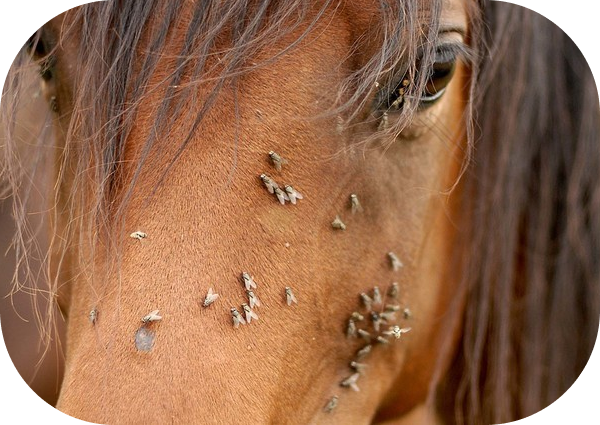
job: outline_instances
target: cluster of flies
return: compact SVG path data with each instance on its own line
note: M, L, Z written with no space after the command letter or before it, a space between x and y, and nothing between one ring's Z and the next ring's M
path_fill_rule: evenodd
M303 199L303 195L292 187L291 185L284 185L283 189L277 184L273 178L263 172L259 177L269 193L275 195L279 202L284 206L287 201L295 205L299 199ZM268 153L271 162L277 171L281 171L283 165L288 162L273 150Z
M242 272L241 279L243 283L248 301L247 303L242 303L241 306L242 313L235 307L231 307L230 310L233 327L237 329L241 325L251 324L252 320L257 321L259 320L258 314L253 310L257 307L261 307L261 303L254 291L258 286L253 277L247 272ZM285 287L284 290L287 305L289 306L293 303L297 303L297 300L290 287ZM218 298L218 294L214 294L211 287L204 301L203 306L208 307Z
M407 90L410 83L409 79L404 78L399 85L388 97L387 104L388 102L388 110L396 111L402 108L405 102ZM384 111L379 120L378 131L383 131L389 129L389 120L388 111ZM379 83L375 83L376 88L380 87ZM393 97L394 100L390 102L390 101Z
M395 281L389 287L384 295L378 286L375 286L369 294L364 292L359 295L361 309L353 312L347 322L345 332L347 339L360 339L364 341L364 345L358 349L349 364L352 373L340 382L340 386L356 392L360 391L358 384L359 378L364 375L367 365L364 361L370 354L376 346L386 346L390 344L390 340L398 340L406 333L410 331L411 327L401 327L396 322L396 314L401 314L404 320L411 318L411 311L407 308L402 309L397 303L399 294L399 286ZM388 252L387 257L391 267L396 272L404 266L395 253ZM327 414L333 412L338 405L339 397L335 394L327 403L324 409Z

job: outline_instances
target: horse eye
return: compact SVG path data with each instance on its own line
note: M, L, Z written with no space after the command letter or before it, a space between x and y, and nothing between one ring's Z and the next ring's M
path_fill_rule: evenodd
M436 101L440 99L444 93L446 88L453 76L456 67L457 55L456 49L451 46L441 46L436 50L434 61L429 71L429 76L425 88L421 94L419 108L423 109L433 105ZM391 91L383 105L388 110L398 110L403 106L406 94L409 90L410 80L404 77L396 87Z
M48 31L40 30L30 37L26 44L26 47L32 59L38 63L39 67L39 73L44 81L48 81L53 78L55 61L53 54L52 55L53 48L48 39L47 32Z
M453 76L456 66L456 54L450 50L443 51L439 49L436 53L436 59L431 69L427 83L421 97L420 106L425 107L431 106L436 101L441 98L444 93L446 88Z

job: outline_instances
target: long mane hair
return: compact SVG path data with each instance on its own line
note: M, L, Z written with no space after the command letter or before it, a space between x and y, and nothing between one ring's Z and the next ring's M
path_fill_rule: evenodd
M470 98L466 118L469 143L463 177L453 196L462 196L463 222L459 223L461 243L455 261L466 302L462 348L457 352L451 371L430 398L459 423L499 423L521 418L542 409L560 396L577 379L589 357L597 334L600 311L600 176L600 124L597 92L590 70L575 45L558 27L528 10L506 4L480 1L470 10L472 51ZM66 237L53 239L53 250L61 253L60 264L74 246L102 247L110 259L120 250L123 213L142 167L185 109L199 84L211 84L212 90L192 122L173 162L186 147L224 86L235 85L238 77L269 64L301 43L337 2L327 1L318 4L302 0L281 2L233 0L225 8L215 2L196 2L182 47L173 57L173 69L159 85L150 88L149 81L170 42L169 33L179 23L182 3L152 0L136 2L108 1L88 4L68 13L62 37L80 36L76 76L86 84L76 85L66 138L59 160L58 186L69 183L70 195L53 204L67 203L62 213L68 214ZM410 101L401 118L387 133L395 137L412 117L426 81L425 69L433 59L432 42L438 29L441 1L432 2L426 33L418 32L419 0L381 2L381 48L339 86L339 102L331 108L349 125L369 100L374 83L406 62L403 72L420 77L408 94ZM20 266L26 269L28 256L35 250L34 236L28 234L26 210L28 188L23 178L31 172L19 163L18 141L12 136L20 102L18 94L28 82L22 77L32 62L42 67L42 79L52 70L52 47L43 46L38 32L18 56L4 86L0 125L6 128L5 155L1 177L14 201L14 213L18 228L15 243ZM138 163L127 173L122 172L126 140L134 124L138 106L153 89L164 93L154 128L144 142ZM302 32L300 38L273 58L257 64L248 62L257 52L294 31ZM211 65L223 31L234 43L219 54L218 68ZM58 273L49 277L48 297L53 299L60 283ZM38 137L38 148L52 142L50 137ZM15 274L16 287L27 288L26 284ZM61 171L67 168L73 171L71 177Z

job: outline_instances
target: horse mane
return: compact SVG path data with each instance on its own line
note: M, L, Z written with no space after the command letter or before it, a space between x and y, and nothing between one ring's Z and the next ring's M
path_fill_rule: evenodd
M464 223L461 228L465 250L459 250L464 290L467 296L462 349L454 362L454 374L445 390L447 397L454 400L457 423L503 423L529 416L554 402L574 383L589 359L597 336L600 312L600 178L600 117L598 93L592 74L581 52L563 31L545 18L525 8L493 1L486 11L488 59L483 62L474 107L477 123L475 145L469 171L465 176L462 201Z
M490 29L483 38L480 11L473 11L471 38L475 40L470 103L467 108L469 143L467 167L460 189L452 196L462 196L464 218L460 228L462 244L457 261L467 299L463 343L453 367L439 394L439 404L450 403L458 423L499 423L529 415L553 402L574 382L588 360L598 330L600 233L599 130L597 90L587 64L573 43L555 25L525 9L502 4L478 2ZM73 109L58 168L73 170L66 220L74 246L102 247L110 259L118 255L123 238L123 215L141 169L191 101L203 102L201 111L190 119L190 127L171 165L185 149L223 88L235 84L238 77L270 64L299 45L336 5L337 1L313 2L298 0L272 2L268 0L216 2L196 2L179 52L167 52L171 30L180 23L181 3L151 0L135 2L108 1L87 4L67 13L59 46L75 33L80 37L76 76L86 83L75 86ZM342 116L348 126L369 101L375 82L393 80L398 69L420 77L408 97L418 100L426 79L415 65L417 56L426 68L434 55L430 45L439 23L440 0L433 3L427 32L418 34L419 0L406 0L381 3L380 49L340 84L338 102L329 112ZM1 180L8 182L4 193L12 195L18 231L15 240L20 265L26 269L34 238L28 234L26 212L27 185L23 178L31 167L20 158L12 131L20 103L18 94L28 82L23 78L33 59L37 65L50 66L52 53L39 48L39 33L19 54L4 86L0 122L7 130ZM143 144L140 159L129 176L121 172L126 144L140 104L154 90L163 92L154 127ZM299 30L301 36L271 59L252 64L251 59L264 48ZM148 86L161 56L171 55L175 67L158 87ZM387 133L397 136L416 110L409 107ZM214 87L206 99L195 98L197 85L209 83ZM53 248L65 257L71 248L63 239L55 239ZM59 285L58 275L49 277L48 297L53 300ZM489 46L489 56L478 55L484 42ZM222 49L224 35L231 43Z

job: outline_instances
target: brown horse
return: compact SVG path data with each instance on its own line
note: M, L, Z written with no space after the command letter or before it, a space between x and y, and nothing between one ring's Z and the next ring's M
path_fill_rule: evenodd
M106 1L81 6L48 22L29 41L15 62L4 88L3 117L7 140L3 173L16 203L18 261L26 268L29 251L21 178L26 169L13 134L25 68L37 65L54 127L53 146L39 146L51 156L50 248L46 263L50 283L43 293L58 304L67 321L64 378L56 408L80 419L103 423L498 423L529 416L553 402L574 382L586 364L597 335L600 310L600 125L597 90L586 62L569 38L550 22L520 7L464 0L319 2L254 0L221 2L148 0L135 2ZM48 307L45 328L57 322Z

